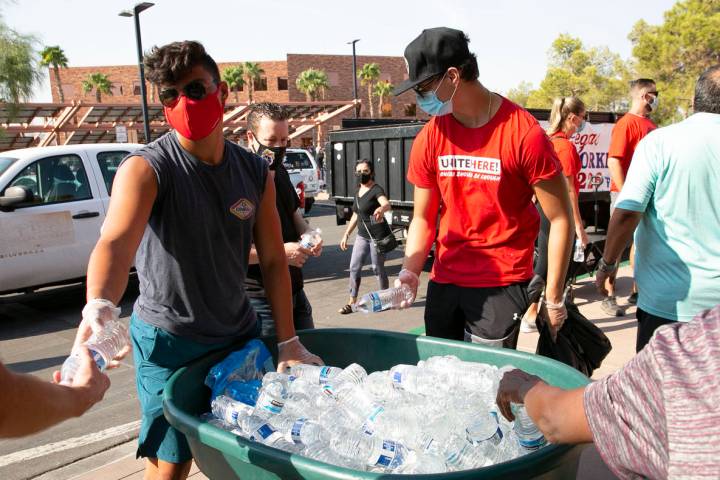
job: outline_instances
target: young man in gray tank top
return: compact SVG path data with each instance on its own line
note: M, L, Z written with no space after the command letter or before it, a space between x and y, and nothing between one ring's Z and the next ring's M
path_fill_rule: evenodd
M187 478L192 458L185 436L168 425L162 414L162 395L166 381L177 368L209 353L258 335L258 325L244 287L251 244L255 244L264 275L274 280L264 287L275 318L279 350L278 371L297 363L322 363L320 358L307 351L298 341L293 324L290 281L275 203L275 188L264 161L224 138L222 119L229 86L220 80L218 67L199 42L185 41L154 48L144 60L148 79L159 86L166 117L174 130L129 156L118 171L113 186L113 194L101 236L91 256L87 276L87 304L76 339L77 346L87 339L103 322L120 316L116 305L127 286L128 274L134 259L140 283L140 295L134 307L130 329L142 419L137 455L147 458L145 478ZM116 360L128 353L129 346Z

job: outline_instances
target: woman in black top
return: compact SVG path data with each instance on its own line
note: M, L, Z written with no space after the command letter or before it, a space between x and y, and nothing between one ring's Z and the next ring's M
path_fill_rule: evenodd
M359 180L360 184L354 198L353 215L339 245L343 251L347 250L348 238L350 234L359 223L358 234L353 247L350 265L350 298L348 303L340 309L338 313L347 314L352 312L352 304L356 303L361 278L359 274L369 255L373 270L377 277L380 289L386 289L389 285L388 277L384 267L385 255L379 252L373 245L372 240L380 240L393 233L384 218L384 213L391 209L389 202L382 187L374 183L374 171L372 163L362 158L356 165L355 175Z

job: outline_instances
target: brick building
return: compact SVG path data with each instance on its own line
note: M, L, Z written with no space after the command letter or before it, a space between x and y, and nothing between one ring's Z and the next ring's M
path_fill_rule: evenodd
M352 55L287 54L286 61L257 61L264 72L255 86L253 96L253 101L292 102L306 102L307 98L296 86L295 80L300 73L310 68L323 70L328 76L329 88L319 100L336 101L347 101L353 99ZM140 85L137 65L118 66L72 67L60 70L60 79L66 102L77 101L93 104L96 100L95 91L83 92L81 83L94 73L104 73L112 83L112 95L101 95L101 104L126 104L140 102ZM381 71L380 79L396 85L407 78L404 59L400 57L376 56L357 56L358 71L367 63L378 63ZM414 93L410 91L396 97L389 97L385 102L384 115L399 118L413 118L417 115L425 116L416 110ZM358 97L362 102L361 116L369 117L367 88L358 79ZM231 92L228 102L248 102L248 85L239 92ZM341 117L329 121L320 131L320 142L324 141L327 129L339 128ZM298 145L304 146L317 142L317 133L312 131L302 136ZM59 102L59 95L55 77L51 73L50 80L53 102ZM158 102L156 87L147 84L148 102L153 103ZM373 97L375 117L382 116L377 97ZM240 62L223 62L218 64L221 71ZM343 117L351 117L354 113L348 112Z

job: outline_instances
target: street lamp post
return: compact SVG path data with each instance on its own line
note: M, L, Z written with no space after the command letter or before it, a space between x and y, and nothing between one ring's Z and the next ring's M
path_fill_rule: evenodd
M125 17L134 17L135 31L139 70L140 80L140 86L142 110L145 138L146 144L151 141L145 82L141 37L140 28L139 15L142 11L146 10L154 5L154 3L146 2L142 2L135 5L132 11L128 10L121 11L118 15Z
M357 74L356 53L356 49L355 44L361 39L356 39L346 43L352 44L353 66L353 97L356 102L358 98L357 89ZM355 118L359 118L359 110L356 104L355 111Z

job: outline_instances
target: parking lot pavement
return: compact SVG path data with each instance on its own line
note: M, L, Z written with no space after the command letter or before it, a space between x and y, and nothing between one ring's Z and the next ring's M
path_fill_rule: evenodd
M118 479L123 478L141 478L142 463L134 459L134 442L128 442L136 436L139 417L131 358L125 365L110 373L112 386L104 401L92 409L83 418L71 420L40 434L25 439L0 441L0 478L10 480L32 478L44 473L43 479L71 478L83 474L82 478ZM83 287L74 287L20 301L0 300L0 356L11 369L34 374L49 380L51 372L59 367L70 349L84 299ZM418 333L423 333L423 314L430 261L422 275L418 299L411 309L368 315L357 313L343 316L336 311L348 300L348 268L351 251L343 252L339 249L339 241L345 226L336 226L333 204L318 202L306 219L314 226L323 229L324 246L321 258L310 258L304 267L306 293L312 305L317 328L338 327L366 328ZM594 377L606 375L623 365L634 353L635 322L633 309L628 312L631 316L607 319L599 308L598 297L589 279L581 280L576 290L576 300L582 312L604 330L613 343L613 350ZM399 272L403 253L397 250L390 254L386 264L392 282ZM368 265L364 270L361 287L361 295L377 288L377 283ZM537 334L521 334L519 344L521 350L534 352ZM130 314L138 290L132 287L122 302L124 318ZM629 288L629 278L619 278L619 293ZM627 277L627 269L622 269L620 276Z

